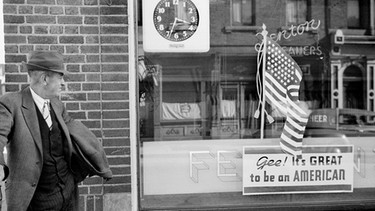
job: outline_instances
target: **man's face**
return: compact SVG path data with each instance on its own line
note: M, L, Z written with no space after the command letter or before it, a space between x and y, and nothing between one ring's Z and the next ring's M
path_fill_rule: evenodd
M45 90L46 96L47 98L51 98L59 96L62 90L65 85L64 84L63 74L53 72L46 75L46 79L47 85L46 83Z

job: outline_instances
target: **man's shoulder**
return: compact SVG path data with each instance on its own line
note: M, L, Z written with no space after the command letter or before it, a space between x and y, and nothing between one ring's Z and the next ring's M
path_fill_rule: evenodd
M17 91L19 92L9 92L5 94L0 97L0 102L4 103L8 102L12 102L14 103L19 101L20 103L22 99L22 95L21 91Z

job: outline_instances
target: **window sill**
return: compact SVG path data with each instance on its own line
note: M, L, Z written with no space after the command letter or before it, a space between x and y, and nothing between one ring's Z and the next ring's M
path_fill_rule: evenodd
M262 29L261 26L225 26L224 28L224 32L226 33L239 32L255 32Z

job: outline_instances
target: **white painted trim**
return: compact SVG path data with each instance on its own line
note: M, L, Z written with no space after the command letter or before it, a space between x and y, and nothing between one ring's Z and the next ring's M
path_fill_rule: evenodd
M5 50L4 33L4 23L3 16L4 18L3 9L3 0L0 0L0 39L0 84L6 83L5 82ZM5 89L4 85L0 85L0 93L2 93L4 94Z
M137 22L136 18L137 10L137 1L132 0L128 0L128 36L129 58L129 97L130 131L129 136L130 140L131 162L131 210L134 211L138 210L138 149L137 151L138 145L137 133L138 131L138 118L137 105L138 101L137 94L137 38Z

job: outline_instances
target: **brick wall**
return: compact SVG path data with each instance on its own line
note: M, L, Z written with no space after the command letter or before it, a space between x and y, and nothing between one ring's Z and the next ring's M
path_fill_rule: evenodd
M71 116L84 122L97 136L103 142L114 176L108 183L97 177L87 178L80 186L80 203L81 210L93 211L106 209L112 207L121 207L118 202L119 195L130 193L130 162L129 129L128 54L128 45L127 0L3 0L4 6L5 58L6 62L5 71L6 92L17 91L27 85L28 79L26 70L22 67L21 62L26 61L28 52L35 50L57 50L65 55L66 69L72 72L65 79L67 88L62 97ZM113 201L110 196L115 196Z

